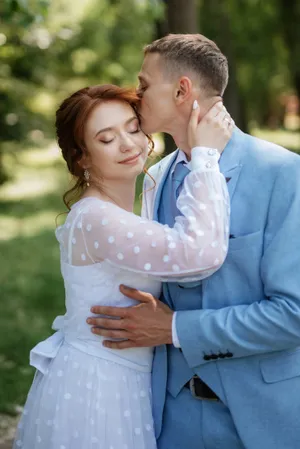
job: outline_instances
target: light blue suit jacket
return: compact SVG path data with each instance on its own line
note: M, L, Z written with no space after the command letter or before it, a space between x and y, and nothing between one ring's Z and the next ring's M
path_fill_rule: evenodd
M245 447L249 449L295 449L300 446L300 157L280 147L245 134L236 129L220 160L221 171L228 179L228 187L231 199L231 221L229 249L225 263L214 275L203 281L202 308L197 310L191 306L191 297L185 305L184 297L163 299L177 310L177 330L182 349L180 357L184 357L185 368L173 369L167 377L167 352L164 346L156 348L153 366L153 409L157 438L161 431L166 389L175 397L184 383L186 375L191 371L198 374L216 393L229 408L236 427ZM177 155L177 151L150 169L152 176L158 180L154 195L145 193L146 213L156 220L162 190L171 166ZM231 358L207 359L207 355L217 355L229 352L233 354ZM199 304L199 298L195 297L195 304Z

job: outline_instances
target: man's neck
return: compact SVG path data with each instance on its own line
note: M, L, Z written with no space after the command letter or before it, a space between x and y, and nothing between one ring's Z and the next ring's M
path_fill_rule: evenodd
M186 121L179 124L173 129L175 130L170 130L169 134L173 137L177 147L184 151L186 155L188 160L190 160L191 154L191 149L188 144L187 133L187 129L189 121L189 117L187 117ZM220 97L212 97L200 100L199 99L200 113L199 120L201 120L204 116L213 106L216 102L220 101Z

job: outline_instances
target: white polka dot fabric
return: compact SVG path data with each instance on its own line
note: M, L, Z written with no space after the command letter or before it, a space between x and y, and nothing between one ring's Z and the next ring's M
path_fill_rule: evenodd
M203 151L196 153L192 160L192 170L186 177L177 204L182 216L177 217L173 228L141 218L120 208L115 204L91 197L83 199L73 206L66 223L60 230L59 235L64 250L63 259L72 265L88 265L103 261L123 269L151 276L162 281L188 280L195 279L200 280L210 275L218 269L224 260L227 251L229 212L229 199L225 180L218 167L218 153L213 150Z
M18 426L13 449L110 449L156 449L151 406L151 374L139 372L112 362L80 352L65 343L61 348L58 354L53 360L51 367L44 376L40 371L36 374L34 383L29 393L23 414Z

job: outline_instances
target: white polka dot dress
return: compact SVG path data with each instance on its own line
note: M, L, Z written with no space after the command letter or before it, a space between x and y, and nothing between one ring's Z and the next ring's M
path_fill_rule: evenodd
M143 219L112 204L96 198L84 198L73 206L64 225L59 228L56 234L61 248L61 268L65 286L66 315L56 318L53 327L56 332L32 349L29 361L37 370L19 423L13 448L34 449L156 449L151 408L151 390L152 348L136 348L125 350L110 350L102 345L103 338L92 333L85 319L91 315L90 308L94 305L130 306L136 303L119 292L119 285L124 284L150 293L158 297L161 290L161 280L186 281L205 278L218 269L224 259L227 249L229 210L226 183L219 171L216 153L208 154L201 152L194 159L191 173L186 177L177 205L183 215L177 219L173 228ZM206 166L208 157L211 167Z

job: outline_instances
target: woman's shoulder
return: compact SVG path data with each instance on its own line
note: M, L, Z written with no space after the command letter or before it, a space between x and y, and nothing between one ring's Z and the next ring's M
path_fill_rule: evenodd
M110 223L115 222L122 224L126 224L127 222L138 218L140 220L141 218L132 213L109 201L105 201L98 197L84 197L72 206L71 210L68 215L66 222L67 226L71 226L75 222L78 228L84 225L91 227L89 224L96 224L104 226Z
M73 204L69 213L66 221L68 221L68 217L72 221L75 217L79 218L81 216L98 218L101 217L110 211L116 209L116 207L113 203L100 199L102 198L96 197L91 196L89 197L84 197L79 200Z

